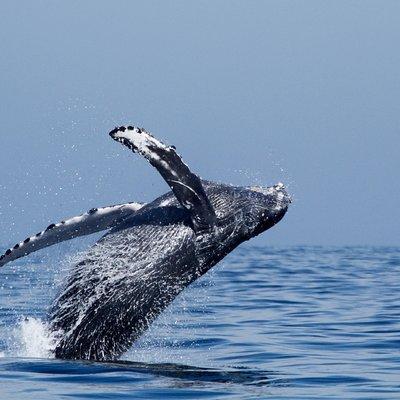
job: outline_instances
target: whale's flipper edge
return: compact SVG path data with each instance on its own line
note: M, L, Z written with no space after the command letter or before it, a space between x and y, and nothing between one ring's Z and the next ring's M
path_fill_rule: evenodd
M108 229L114 226L132 215L145 205L142 203L134 203L134 202L99 208L93 208L84 214L64 220L56 224L51 224L44 230L28 238L9 249L2 255L0 255L0 267L12 261L44 248L61 242Z
M215 225L216 219L216 214L205 192L200 179L197 175L193 173L176 152L175 147L166 145L161 142L144 129L131 126L122 126L116 128L109 133L112 138L130 148L133 152L138 153L147 159L151 165L155 167L167 183L182 206L187 209L191 216L194 228L197 231L209 230Z

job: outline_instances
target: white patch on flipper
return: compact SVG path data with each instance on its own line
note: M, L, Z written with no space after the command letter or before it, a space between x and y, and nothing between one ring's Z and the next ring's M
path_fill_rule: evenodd
M144 204L134 202L123 204L93 209L82 215L71 218L56 224L51 224L43 231L20 242L0 257L0 267L11 261L27 255L33 252L57 243L75 238L80 236L87 235L110 228L127 217L139 210Z
M188 210L194 224L195 231L199 231L207 229L214 226L216 218L215 212L205 192L200 178L192 172L177 153L174 146L167 146L155 138L149 133L139 128L121 126L114 129L109 134L113 139L123 144L134 152L142 155L156 168L170 187L180 204Z
M155 138L149 133L142 129L136 127L132 129L124 127L124 132L121 128L112 132L111 135L115 140L122 142L123 139L128 140L135 148L138 152L148 159L160 160L160 158L150 150L149 146L153 146L158 148L162 148L167 151L173 150L172 148L165 145L161 142Z
M176 172L170 168L170 165L159 157L155 152L151 150L151 147L162 149L167 152L175 151L174 147L165 145L165 144L158 140L148 132L141 128L134 127L128 126L130 127L122 127L114 129L110 134L113 139L123 144L142 155L149 161L159 163L162 167L170 172L173 176L177 177Z

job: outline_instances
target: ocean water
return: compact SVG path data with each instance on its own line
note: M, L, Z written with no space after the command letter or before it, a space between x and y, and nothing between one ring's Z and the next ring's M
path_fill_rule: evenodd
M46 332L46 312L68 267L62 260L71 249L63 250L58 247L5 267L0 272L0 399L238 399L400 399L400 247L296 247L282 248L253 246L249 243L242 246L180 296L121 360L113 363L79 362L56 360L51 357L51 339Z

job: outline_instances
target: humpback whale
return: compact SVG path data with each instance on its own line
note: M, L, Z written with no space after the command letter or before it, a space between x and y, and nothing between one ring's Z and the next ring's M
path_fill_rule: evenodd
M267 187L240 187L203 180L189 169L177 152L174 146L165 145L144 129L132 126L120 126L109 132L111 138L144 157L159 173L172 190L147 204L131 203L92 209L85 214L50 225L43 231L24 240L6 251L0 258L0 266L48 246L84 235L106 230L105 235L86 252L82 260L72 267L60 292L50 308L48 315L49 328L58 339L54 351L56 357L65 359L114 360L120 357L182 290L204 274L240 244L258 235L278 223L284 216L291 200L282 183Z

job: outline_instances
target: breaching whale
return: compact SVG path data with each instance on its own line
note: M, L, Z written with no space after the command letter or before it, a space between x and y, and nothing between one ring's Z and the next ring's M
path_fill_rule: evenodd
M0 266L40 249L62 241L108 229L107 233L85 253L84 259L72 268L61 291L49 311L49 327L58 339L54 352L56 357L70 359L115 360L138 338L183 289L205 273L241 243L252 238L270 228L282 219L288 208L290 197L281 183L268 187L239 187L203 180L193 173L177 153L174 146L167 146L143 129L131 126L121 126L109 132L111 137L147 159L158 171L172 190L148 204L132 203L93 209L82 215L50 225L43 231L20 242L0 256Z

